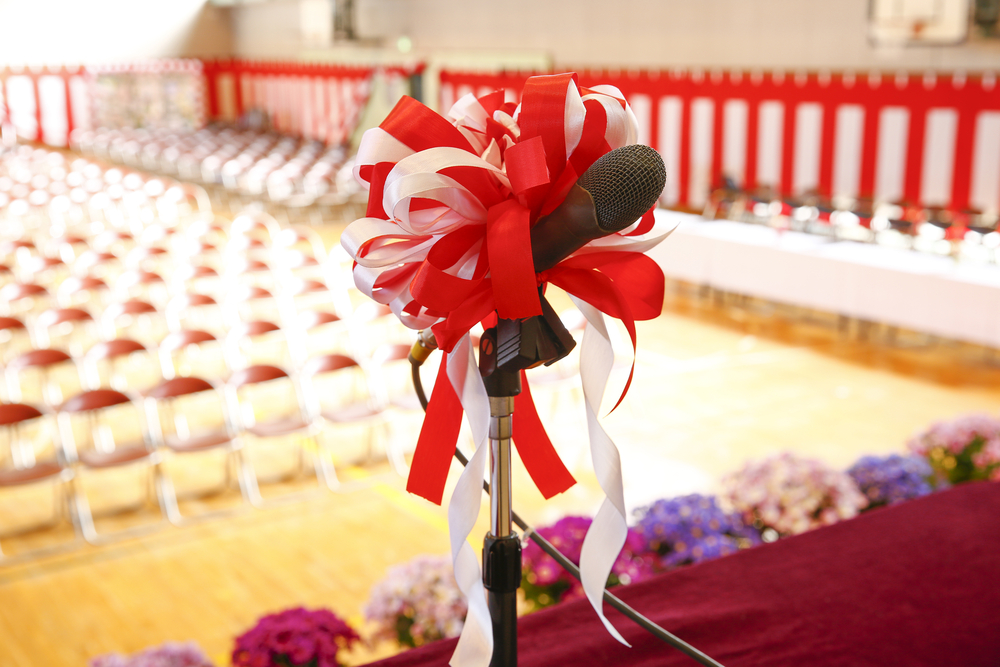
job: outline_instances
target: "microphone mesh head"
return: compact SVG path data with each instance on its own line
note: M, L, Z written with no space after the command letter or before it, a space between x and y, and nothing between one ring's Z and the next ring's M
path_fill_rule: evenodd
M610 151L598 159L578 180L577 184L590 193L594 201L598 225L602 230L610 232L618 231L631 225L655 204L664 189L666 176L663 160L655 150L646 145L632 144Z

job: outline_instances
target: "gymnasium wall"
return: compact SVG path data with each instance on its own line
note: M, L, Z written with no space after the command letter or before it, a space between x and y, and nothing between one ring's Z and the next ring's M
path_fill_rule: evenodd
M951 47L891 48L873 46L867 39L868 0L593 0L508 0L504 2L473 2L454 0L355 0L356 25L361 42L393 48L401 35L411 39L414 53L427 60L446 52L543 52L559 67L611 66L653 68L683 66L779 69L980 70L996 67L1000 61L1000 40L970 39L967 43ZM276 2L241 5L232 9L234 54L239 57L294 58L303 51L316 47L294 32L306 0L280 0Z
M232 50L229 10L208 4L206 0L0 0L0 67L11 65L74 64L78 65L160 58L228 56Z

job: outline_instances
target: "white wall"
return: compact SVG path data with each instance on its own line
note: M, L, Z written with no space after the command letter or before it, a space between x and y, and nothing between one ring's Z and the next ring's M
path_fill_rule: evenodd
M954 47L914 48L875 48L867 39L868 0L613 0L507 0L503 2L470 0L355 0L359 37L391 48L404 34L412 40L415 54L432 58L445 52L546 52L559 67L605 66L650 67L682 66L801 69L988 69L1000 66L1000 40L974 42ZM296 57L303 49L297 0L281 0L265 4L244 5L234 9L234 46L239 56Z
M224 56L233 52L228 10L206 4L206 0L0 0L0 65L47 64L80 64L167 57L203 57Z

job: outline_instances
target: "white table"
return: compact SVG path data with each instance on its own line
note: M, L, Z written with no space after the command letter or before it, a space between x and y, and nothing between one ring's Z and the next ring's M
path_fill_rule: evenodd
M661 265L667 277L774 301L884 323L964 341L1000 347L1000 266L960 263L951 258L874 245L844 241L730 221L704 221L700 216L668 211L657 211L656 216L679 221L679 227L669 238L648 253Z

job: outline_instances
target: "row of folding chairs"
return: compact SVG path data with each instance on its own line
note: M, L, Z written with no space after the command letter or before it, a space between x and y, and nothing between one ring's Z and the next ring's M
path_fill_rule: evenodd
M270 365L254 365L233 374L224 384L195 377L173 377L137 394L103 388L80 392L51 411L22 403L0 404L0 492L16 494L47 486L55 490L55 502L47 516L39 518L36 512L14 512L0 528L0 540L22 531L69 522L73 527L73 538L43 550L74 548L83 540L95 544L155 527L160 521L108 531L96 521L107 515L154 505L161 517L179 525L192 518L182 511L181 499L237 488L242 500L233 510L246 505L260 506L301 495L301 485L277 497L262 494L261 485L313 473L320 489L340 490L336 469L341 449L350 449L367 437L366 455L370 455L380 436L396 468L405 471L405 459L380 432L391 422L391 411L412 409L409 404L391 402L389 394L374 395L371 376L352 358L335 354L311 358L298 374ZM215 460L216 473L205 486L206 457ZM399 355L397 350L386 350L387 356Z

